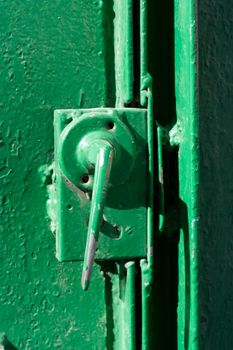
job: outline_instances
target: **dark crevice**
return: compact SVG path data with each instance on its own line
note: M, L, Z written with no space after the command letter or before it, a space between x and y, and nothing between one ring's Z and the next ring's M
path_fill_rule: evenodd
M104 38L104 52L105 58L106 80L106 107L111 107L115 106L116 91L115 90L115 62L114 39L114 20L115 16L113 4L113 0L108 0L103 2L103 16Z
M107 350L111 350L113 349L114 339L114 328L113 309L113 305L112 288L112 284L111 277L106 273L104 274L105 280L105 302L107 311L106 314L106 328L107 332L106 337L106 348Z
M176 149L163 150L165 202L165 232L161 235L156 234L155 243L154 280L152 296L151 319L152 326L151 337L151 348L155 348L159 350L177 350L177 316L178 294L178 253L179 231L179 204L178 165L178 153ZM148 0L148 71L151 75L153 80L154 116L156 122L165 127L170 128L176 123L175 80L174 41L174 0L169 0L165 1L161 0L156 1ZM159 200L158 195L155 195L155 220L157 220L156 210ZM159 193L158 188L158 179L155 178L155 193ZM156 141L155 143L155 165L157 163ZM155 169L155 177L157 173ZM155 222L155 226L159 224Z
M142 284L141 277L141 270L139 261L137 261L136 264L136 269L135 288L135 303L136 307L135 311L136 327L136 350L141 350L142 334L142 297L141 290L142 292L142 287L141 282Z
M114 333L114 320L113 299L113 290L112 278L112 274L117 274L117 263L113 261L108 261L100 263L100 264L104 279L104 293L105 297L106 317L106 349L108 350L112 350L114 347L115 336Z
M133 50L134 64L133 62L134 68L134 74L133 91L133 95L134 97L132 103L127 107L140 107L140 1L138 0L134 0L133 3Z
M175 58L174 54L175 50L174 37L174 0L157 0L159 1L148 0L148 72L152 75L153 81L154 111L157 122L164 126L176 123L175 89Z

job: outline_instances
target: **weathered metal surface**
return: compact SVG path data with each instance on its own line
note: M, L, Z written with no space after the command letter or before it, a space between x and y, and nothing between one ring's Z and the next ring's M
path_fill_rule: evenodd
M0 263L1 267L0 282L0 331L6 333L9 340L18 349L104 349L106 342L106 315L103 277L99 274L99 266L94 267L92 280L93 294L83 295L80 285L81 264L77 262L61 264L54 257L55 239L50 230L46 210L47 188L51 182L50 172L45 168L53 160L53 112L55 108L96 107L106 103L106 78L103 30L103 1L61 1L42 1L38 2L4 1L0 3L1 18L0 27L1 58L0 63L0 94L1 126L0 157L1 217L0 230L1 252Z

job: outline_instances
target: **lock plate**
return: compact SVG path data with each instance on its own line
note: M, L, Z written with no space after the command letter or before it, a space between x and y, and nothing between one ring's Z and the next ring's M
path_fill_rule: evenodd
M104 128L110 128L111 124L105 124L101 125L99 115L103 114L110 122L114 121L120 125L118 129L126 127L132 136L132 142L135 149L133 162L126 158L121 159L121 166L117 165L113 171L112 184L108 189L102 225L100 231L98 246L96 253L96 260L123 259L141 257L146 257L147 249L147 216L149 183L148 160L147 125L147 110L130 108L115 109L111 108L100 108L96 109L60 110L55 111L54 121L55 135L55 159L54 196L53 200L54 212L54 224L56 232L56 256L60 261L83 260L87 234L91 200L90 188L85 189L77 183L79 178L70 180L61 164L61 145L65 142L67 131L72 122L81 126L77 128L77 140L85 133L81 122L87 115L92 117L92 124L86 129L104 132ZM72 164L73 151L71 148L63 157L67 164ZM118 177L123 180L117 182ZM74 171L71 176L76 176Z

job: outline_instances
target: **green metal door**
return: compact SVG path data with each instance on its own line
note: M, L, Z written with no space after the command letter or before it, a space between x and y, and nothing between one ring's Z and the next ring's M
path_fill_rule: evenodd
M6 349L133 349L198 349L197 239L199 158L196 101L196 67L194 3L183 0L166 3L141 0L93 0L19 1L0 1L1 18L0 103L0 120L1 240L0 327L2 347ZM81 286L82 268L84 281ZM101 209L96 211L95 204Z

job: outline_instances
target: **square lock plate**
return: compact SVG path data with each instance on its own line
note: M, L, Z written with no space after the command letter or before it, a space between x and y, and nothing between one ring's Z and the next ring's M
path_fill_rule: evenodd
M65 176L60 163L59 150L69 124L91 114L93 124L97 123L97 116L102 113L109 116L110 123L106 126L107 130L114 126L111 121L112 116L124 124L132 135L135 145L135 155L130 171L127 157L122 156L120 172L118 168L112 170L114 178L123 178L121 182L108 188L103 217L96 254L96 260L123 259L142 257L146 257L147 247L147 217L149 184L148 161L147 124L147 110L130 108L115 109L111 108L100 108L96 109L56 110L54 118L55 138L55 165L54 188L54 221L56 232L56 256L60 261L83 260L87 234L91 200L91 192L83 190ZM65 156L69 162L72 158L68 151ZM78 130L77 139L83 131L82 126Z

